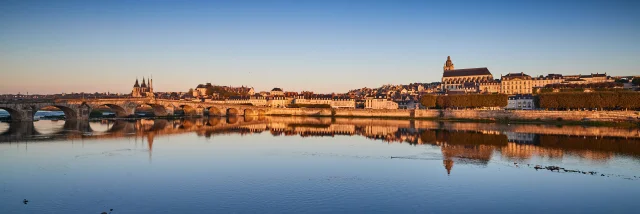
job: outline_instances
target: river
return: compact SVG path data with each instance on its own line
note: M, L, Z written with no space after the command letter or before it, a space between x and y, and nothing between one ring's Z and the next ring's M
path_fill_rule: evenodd
M627 128L466 123L399 120L297 117L233 117L194 119L72 122L43 120L25 123L0 123L0 213L101 213L113 209L112 213L436 213L630 213L637 208L637 197L640 193L640 130Z

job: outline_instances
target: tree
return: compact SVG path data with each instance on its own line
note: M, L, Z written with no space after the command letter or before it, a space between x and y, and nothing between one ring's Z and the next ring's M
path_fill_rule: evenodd
M421 97L420 102L421 104L427 108L431 108L436 107L436 102L437 96L433 95L425 95Z
M207 87L205 93L206 95L211 96L214 92L214 88L212 87Z
M618 108L629 109L635 109L640 108L640 93L627 91L598 91L589 93L581 92L572 92L550 93L539 94L539 107L543 108L562 109L580 109L584 108L595 109L614 109Z
M461 108L467 108L490 107L505 107L508 103L508 96L505 94L466 94L464 95L454 95L438 96L436 99L436 106L440 108L450 108L454 107Z
M640 78L638 77L637 77L633 79L632 82L633 85L640 86Z

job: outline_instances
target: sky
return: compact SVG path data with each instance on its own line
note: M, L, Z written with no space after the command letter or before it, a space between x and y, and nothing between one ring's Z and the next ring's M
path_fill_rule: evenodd
M252 86L257 91L268 91L275 86L290 91L311 90L320 93L343 93L355 88L376 87L386 84L403 84L440 81L445 60L450 55L456 68L488 67L496 79L508 73L522 72L534 76L551 73L572 74L606 73L611 76L640 74L640 1L546 1L382 1L327 1L242 1L144 1L48 1L0 0L0 94L13 93L48 94L52 93L91 92L129 93L136 78L154 76L154 91L186 91L200 83L237 86Z

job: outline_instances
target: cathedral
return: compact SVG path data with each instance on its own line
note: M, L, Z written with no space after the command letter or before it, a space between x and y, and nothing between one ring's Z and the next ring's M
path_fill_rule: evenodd
M153 87L152 82L153 82L151 78L149 79L148 84L146 82L143 76L142 84L140 85L137 78L132 90L131 96L134 97L154 97Z
M442 86L442 90L447 92L458 91L456 92L475 93L489 93L498 92L500 87L499 83L494 80L492 74L486 67L478 68L454 69L454 66L449 55L444 65L443 69Z

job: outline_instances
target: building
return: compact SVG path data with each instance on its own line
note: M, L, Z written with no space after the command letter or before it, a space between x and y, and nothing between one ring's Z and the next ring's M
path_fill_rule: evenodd
M284 96L287 97L297 97L298 95L298 93L296 92L284 92Z
M144 78L143 77L142 84L139 84L138 79L136 79L136 81L134 85L132 90L131 97L154 97L153 86L152 79L149 79L148 85L146 82Z
M193 94L192 96L196 97L205 96L206 94L207 88L211 88L213 87L211 83L208 83L204 84L200 84L193 90Z
M541 76L532 78L532 87L535 88L543 88L548 85L559 84L563 82L564 82L564 77L560 74L549 74L546 76Z
M292 100L291 98L287 98L283 96L269 96L271 97L267 97L267 105L268 107L277 108L286 108L290 103L291 105Z
M506 110L507 109L530 110L535 108L534 99L535 98L531 95L516 95L512 96L508 96L508 105L506 106Z
M395 101L388 100L386 95L377 95L375 96L370 96L365 98L365 109L398 109L399 107L398 103L394 102Z
M331 105L332 100L333 100L331 95L313 94L311 95L300 95L296 97L293 101L294 104L305 105Z
M597 73L595 74L591 73L593 74L587 75L573 75L565 76L566 82L568 84L585 84L600 83L612 82L616 81L612 78L606 75L606 73L602 74Z
M284 91L280 88L274 88L270 91L270 95L273 96L284 96Z
M522 73L510 73L506 75L501 77L501 93L508 94L531 94L532 92L533 85L531 76L528 75L521 72Z
M346 97L334 97L331 102L331 104L330 104L332 108L355 108L356 106L356 104L355 99L350 98Z
M454 69L454 65L451 60L449 55L443 69L443 75L442 79L441 88L444 91L453 91L476 92L480 92L480 83L486 83L495 82L491 73L486 67L478 68Z
M255 93L255 91L253 87L249 87L243 86L239 87L223 86L223 90L229 92L237 94L241 96L247 96L254 95Z
M405 101L401 101L397 102L399 110L400 109L423 109L424 107L418 101L414 100L407 100Z
M207 90L212 90L210 95L215 98L221 96L249 96L254 95L255 92L253 87L248 87L244 86L238 87L226 86L212 85L210 82L205 84L200 84L192 91L192 96L197 97L207 97Z
M336 96L329 94L321 95L323 94L314 94L306 96L302 95L297 96L293 101L294 104L309 105L328 105L334 108L355 108L356 104L356 100L346 96Z
M499 93L501 92L501 82L499 81L495 81L491 82L482 82L478 84L479 92L480 93L488 94Z

